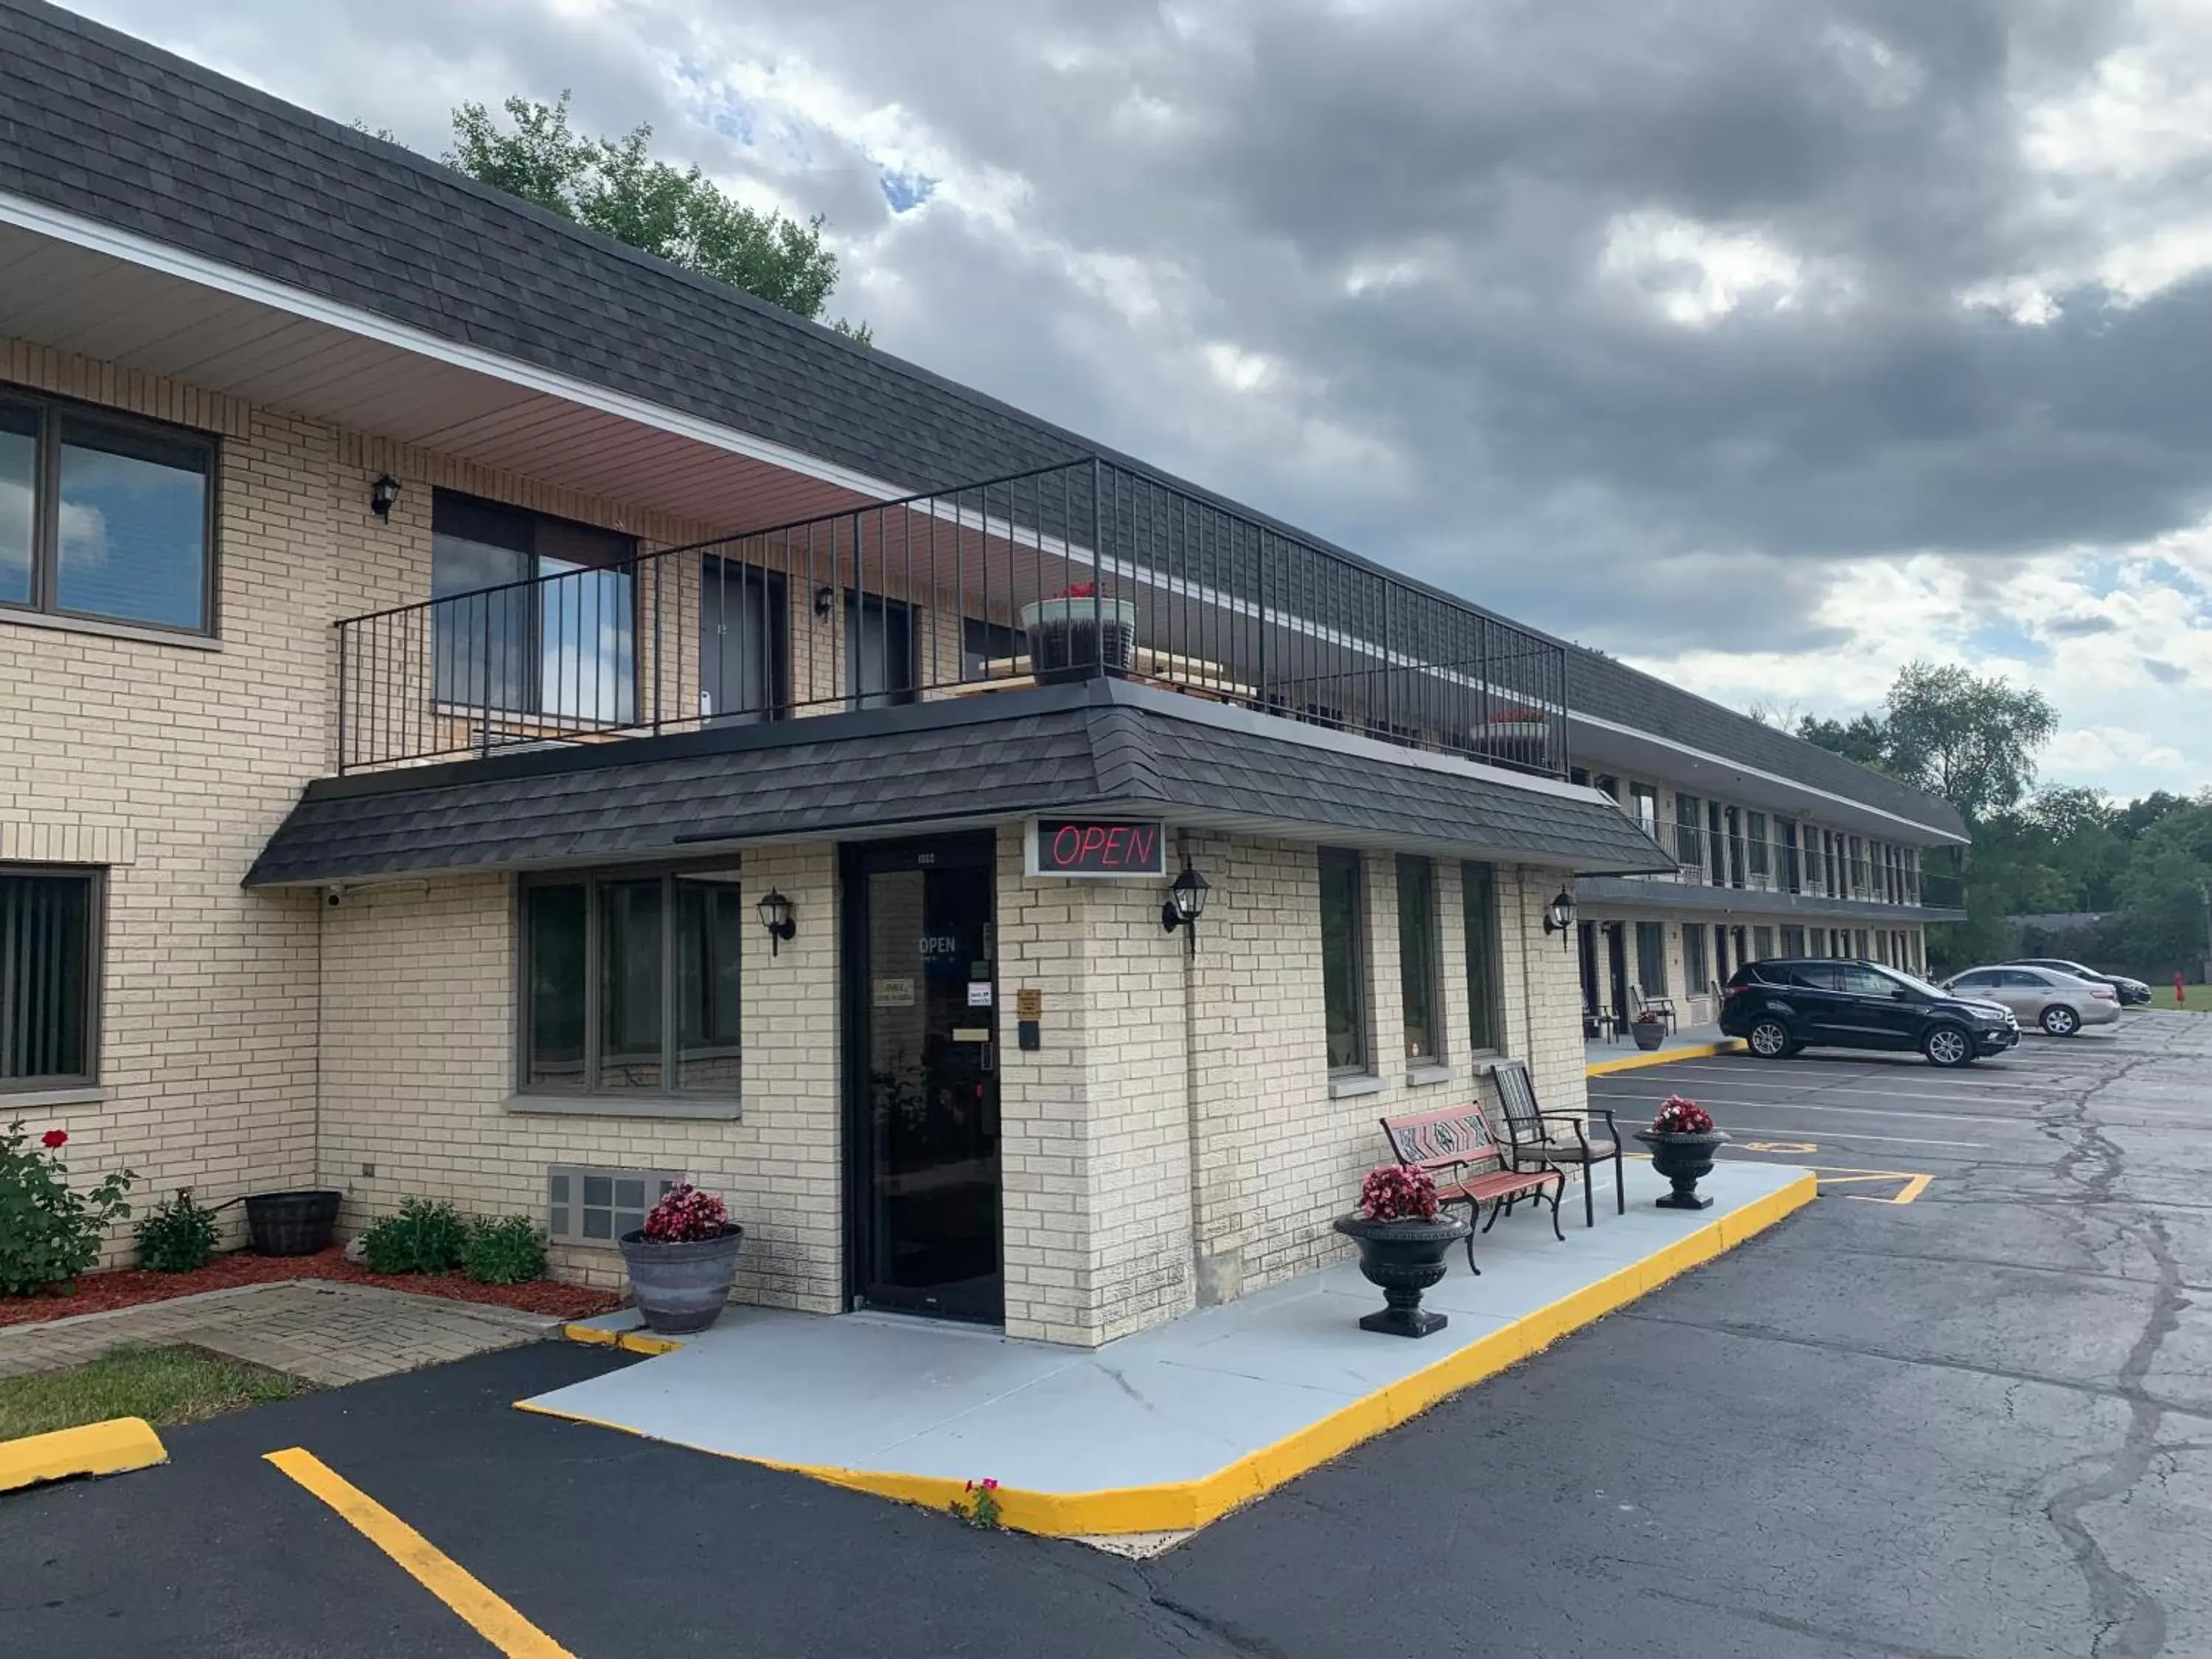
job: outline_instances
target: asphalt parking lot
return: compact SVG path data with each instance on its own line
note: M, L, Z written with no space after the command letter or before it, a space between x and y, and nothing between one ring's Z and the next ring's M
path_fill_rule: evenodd
M1488 1654L2136 1659L2212 1654L2212 1322L2199 1310L2212 1285L2212 1018L2132 1014L2115 1035L2043 1040L1963 1073L1865 1054L1692 1060L1595 1081L1594 1093L1630 1121L1674 1091L1706 1103L1736 1138L1727 1155L1813 1165L1827 1182L1821 1200L1746 1246L1143 1564L1068 1544L991 1533L793 1477L510 1410L511 1400L626 1361L603 1352L544 1344L278 1405L174 1433L167 1468L0 1498L0 1655L651 1655L1370 1656L1382 1650ZM452 1578L413 1578L330 1504L264 1459L298 1447L399 1521L515 1618L489 1640L453 1610Z

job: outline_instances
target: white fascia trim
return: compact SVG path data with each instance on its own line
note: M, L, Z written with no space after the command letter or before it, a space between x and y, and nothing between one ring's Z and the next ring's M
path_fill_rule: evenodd
M649 401L444 337L44 204L0 191L0 222L444 363L791 471L883 501L907 496L911 490L814 456Z
M1568 720L1659 745L1697 760L1826 799L1856 811L1865 812L1920 832L1937 844L1970 845L1970 838L1930 826L1888 811L1782 775L1772 773L1743 762L1711 753L1645 730L1609 720L1574 709L1570 702Z

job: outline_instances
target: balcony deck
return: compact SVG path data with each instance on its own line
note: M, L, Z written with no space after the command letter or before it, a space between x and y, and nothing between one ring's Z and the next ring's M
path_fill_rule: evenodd
M1118 678L1295 720L1556 778L1566 774L1565 647L1458 600L1199 499L1152 477L1093 460L1030 472L422 601L339 622L338 772L349 774L548 745L591 744L987 693L1071 679Z

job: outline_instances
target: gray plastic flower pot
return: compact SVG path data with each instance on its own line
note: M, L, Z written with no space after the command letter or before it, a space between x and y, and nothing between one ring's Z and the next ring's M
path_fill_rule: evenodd
M634 1301L650 1329L662 1334L685 1334L704 1330L712 1325L727 1303L744 1229L732 1224L718 1238L687 1243L666 1243L647 1240L640 1231L626 1233L618 1241L628 1270Z

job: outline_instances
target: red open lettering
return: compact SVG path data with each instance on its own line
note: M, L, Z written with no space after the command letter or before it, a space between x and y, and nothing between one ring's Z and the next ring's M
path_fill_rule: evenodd
M1126 862L1124 844L1130 832L1127 825L1115 824L1108 831L1105 845L1105 860L1109 865L1119 865Z
M1085 828L1082 834L1081 849L1084 856L1088 857L1100 852L1105 844L1106 834L1104 827L1094 823Z
M1145 869L1150 869L1152 864L1155 829L1151 826L1133 826L1130 830L1131 842L1130 851L1132 862Z
M1082 833L1075 825L1065 825L1056 832L1053 839L1052 855L1054 864L1063 868L1073 868L1078 864L1082 850Z

